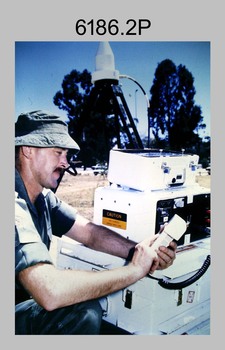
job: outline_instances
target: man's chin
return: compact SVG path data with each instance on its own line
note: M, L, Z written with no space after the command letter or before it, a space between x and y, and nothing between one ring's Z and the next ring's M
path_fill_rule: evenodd
M58 178L51 181L51 184L49 184L48 188L53 189L51 190L55 190L58 186L59 184L59 176Z
M57 188L60 182L62 176L61 172L58 171L54 173L54 177L52 177L51 182L51 187L49 187L53 190Z

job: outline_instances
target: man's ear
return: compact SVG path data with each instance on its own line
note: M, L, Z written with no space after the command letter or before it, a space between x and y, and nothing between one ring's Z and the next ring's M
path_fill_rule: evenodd
M22 153L24 156L25 157L29 159L32 152L32 147L28 146L21 146Z

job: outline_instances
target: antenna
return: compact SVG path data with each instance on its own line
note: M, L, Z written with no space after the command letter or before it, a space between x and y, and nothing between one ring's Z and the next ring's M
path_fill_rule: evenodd
M96 109L101 112L107 112L102 110L107 103L116 118L117 140L118 148L121 148L120 131L121 127L119 126L122 124L128 138L127 148L132 148L143 149L143 145L139 134L127 104L120 85L119 84L119 80L120 76L119 71L115 69L115 64L114 55L108 42L100 42L95 59L95 70L92 74L92 81L94 85L91 94L94 109Z

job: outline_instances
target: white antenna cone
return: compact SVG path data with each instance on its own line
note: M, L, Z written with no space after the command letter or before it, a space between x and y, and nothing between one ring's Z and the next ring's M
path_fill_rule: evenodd
M95 65L95 70L92 74L92 83L95 83L96 81L109 79L110 80L114 80L119 81L119 71L115 69L115 66L114 55L110 46L108 42L100 42L99 45L96 55L95 60L96 64Z

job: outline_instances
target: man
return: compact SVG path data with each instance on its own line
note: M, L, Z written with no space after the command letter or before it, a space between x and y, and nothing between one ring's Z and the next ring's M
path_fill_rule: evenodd
M169 248L161 247L156 254L150 246L152 242L150 240L138 243L131 241L108 229L90 222L78 214L74 208L59 200L52 190L57 187L59 178L69 165L67 161L67 154L69 150L78 151L80 146L69 136L67 126L59 117L42 111L33 111L19 116L15 126L16 166L15 185L15 263L16 287L15 334L99 334L101 325L102 313L98 298L120 290L132 284L157 269L164 269L171 265L175 258L176 243L171 243ZM77 270L59 270L53 264L49 251L52 235L59 236L65 235L93 249L121 257L128 260L125 266L106 271L96 272Z

